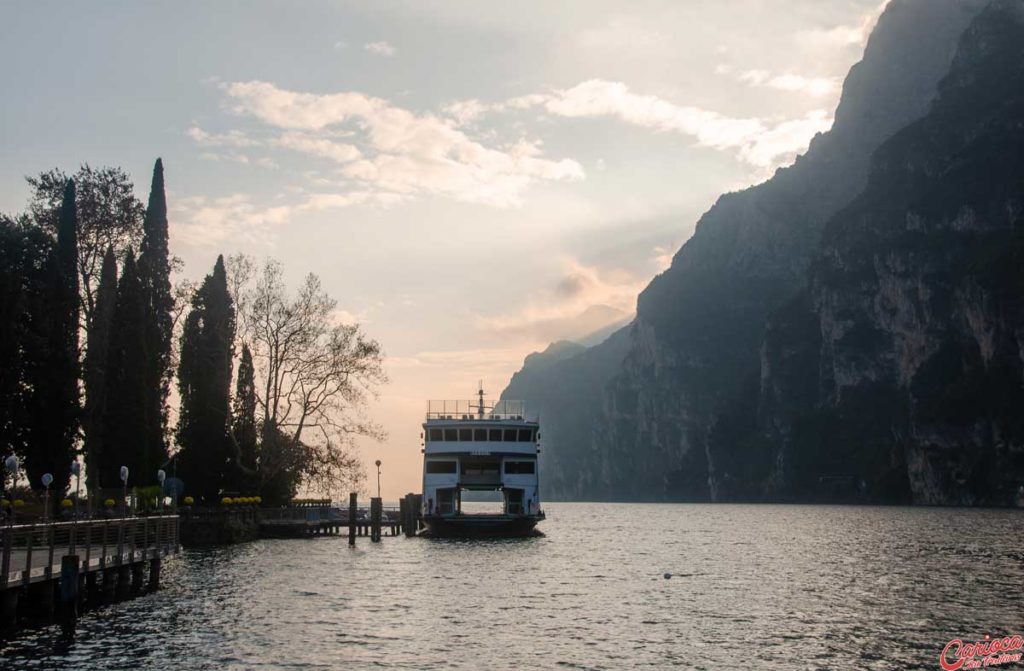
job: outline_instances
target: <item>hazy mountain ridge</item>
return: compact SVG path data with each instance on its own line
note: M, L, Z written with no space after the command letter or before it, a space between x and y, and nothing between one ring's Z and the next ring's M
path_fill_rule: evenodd
M809 303L808 280L826 222L868 185L870 155L889 137L928 111L939 81L949 70L959 37L986 3L951 0L896 0L886 9L866 48L864 58L848 75L833 130L815 139L806 155L765 183L742 192L724 195L699 223L694 236L678 252L671 266L640 295L635 322L602 344L514 381L504 395L528 399L544 413L545 479L549 498L664 500L668 499L801 498L811 494L796 489L785 463L785 450L777 447L785 432L785 422L769 420L774 408L803 407L817 399L818 374L793 373L809 365L803 353L807 339L788 339L789 327L813 331L813 312L792 301L801 295ZM774 384L786 387L786 394L762 393ZM849 478L844 470L816 475ZM794 360L784 375L782 361L788 356ZM782 317L793 312L793 325Z

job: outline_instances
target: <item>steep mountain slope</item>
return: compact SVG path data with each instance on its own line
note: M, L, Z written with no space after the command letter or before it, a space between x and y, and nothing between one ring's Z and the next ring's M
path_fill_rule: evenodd
M846 478L856 500L907 501L931 504L1013 504L1024 481L1024 73L1024 1L996 0L966 30L951 68L928 115L897 134L876 152L867 189L828 224L811 271L808 291L774 318L762 361L761 424L773 466L767 481L736 482L740 490L769 483L791 496L821 495L822 476Z
M544 412L546 495L557 498L715 499L729 469L717 462L713 442L729 443L715 422L723 413L755 416L762 337L767 316L791 300L804 287L811 260L826 221L866 186L870 154L888 137L926 112L939 80L950 66L958 38L984 4L979 0L894 0L884 13L865 50L864 58L848 75L833 130L815 139L806 155L762 185L723 197L701 220L694 235L677 254L670 269L653 281L640 297L635 322L604 342L509 388L504 395L526 398Z

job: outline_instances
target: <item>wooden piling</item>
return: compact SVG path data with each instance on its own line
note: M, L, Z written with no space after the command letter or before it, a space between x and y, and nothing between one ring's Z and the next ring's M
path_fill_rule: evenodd
M147 591L152 592L159 591L161 566L162 561L160 557L158 556L152 558L149 565L149 575L147 585Z
M371 497L371 532L370 536L372 542L381 542L382 511L382 499L379 497Z
M132 563L131 568L131 580L130 591L132 595L136 595L141 594L144 590L144 565L142 561Z
M116 600L121 601L127 599L131 594L131 567L128 565L122 565L117 570L116 585L117 583L116 594Z
M91 571L85 574L85 579L84 600L86 604L91 606L102 603L97 577L100 573L97 571Z
M76 555L66 555L61 558L60 591L60 607L59 611L61 628L66 633L73 632L78 614L79 584L80 558Z
M422 494L414 494L412 499L413 503L412 507L413 513L413 525L416 531L417 532L423 529L421 518L422 506Z
M107 568L103 570L102 590L103 596L103 602L108 604L114 602L117 597L118 570L115 568Z
M356 540L357 497L357 493L350 493L348 517L349 521L349 538L348 543L351 547L355 545Z
M8 635L17 629L19 589L6 589L0 592L0 635Z
M402 515L402 525L404 533L408 537L412 537L416 535L416 530L415 521L416 517L414 507L414 495L408 492L403 499Z

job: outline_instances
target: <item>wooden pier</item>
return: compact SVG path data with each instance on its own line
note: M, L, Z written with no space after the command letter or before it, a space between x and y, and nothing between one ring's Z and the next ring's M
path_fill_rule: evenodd
M2 555L0 559L0 632L15 629L19 618L19 602L51 616L58 605L62 622L76 618L80 604L103 603L126 598L158 587L162 559L179 551L179 519L177 515L156 515L151 516L80 520L14 525L2 527Z
M310 507L304 506L275 509L261 509L259 516L260 537L292 538L349 533L352 537L367 536L378 540L382 535L399 536L403 531L403 525L397 508L380 508L379 528L380 532L375 535L373 510L357 509L354 517L351 521L347 510L329 506Z

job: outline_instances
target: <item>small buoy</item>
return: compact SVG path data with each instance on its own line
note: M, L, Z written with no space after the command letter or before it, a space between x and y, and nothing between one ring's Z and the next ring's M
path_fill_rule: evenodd
M671 579L672 575L672 573L667 572L665 573L664 574L664 579L669 580L667 579Z

